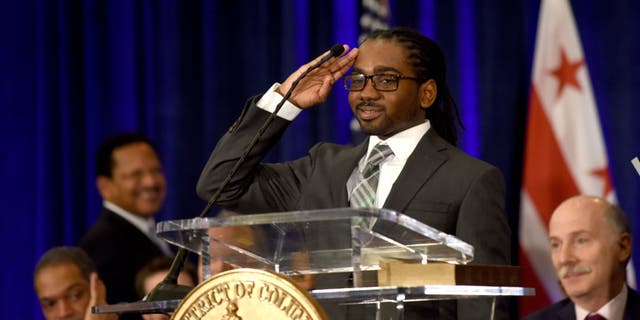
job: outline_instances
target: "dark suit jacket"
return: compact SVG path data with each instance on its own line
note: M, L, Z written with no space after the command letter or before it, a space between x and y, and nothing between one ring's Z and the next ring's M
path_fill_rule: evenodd
M539 311L524 318L526 320L576 320L575 307L574 303L568 298L566 298ZM628 288L627 300L624 311L623 320L631 320L640 319L640 297L637 291L630 288Z
M394 184L383 207L401 212L442 231L454 235L475 247L474 263L493 264L510 264L510 233L504 210L504 180L498 169L466 154L445 141L431 128L420 141ZM314 146L305 157L285 163L267 164L260 163L264 156L280 138L290 122L276 117L219 198L217 204L237 212L252 213L345 207L349 206L346 183L361 157L365 154L368 140L357 146L344 146L328 143L320 143ZM269 114L255 106L259 96L249 100L240 117L218 143L203 170L197 188L199 196L207 200L219 187L229 171ZM458 309L460 319L488 318L489 309L486 300L465 300ZM456 318L455 302L433 316L438 319Z
M104 207L98 219L88 232L84 235L79 244L95 262L100 277L104 282L107 289L107 303L112 304L122 302L134 302L141 299L136 292L134 282L136 273L144 266L155 257L164 255L161 250L142 232L123 218ZM124 318L140 318L137 316Z

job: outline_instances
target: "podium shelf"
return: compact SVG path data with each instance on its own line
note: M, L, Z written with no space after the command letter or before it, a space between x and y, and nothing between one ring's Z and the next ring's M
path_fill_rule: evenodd
M342 304L368 304L381 302L398 303L400 298L403 303L422 301L457 299L506 296L535 296L535 289L522 287L480 286L440 285L430 285L428 286L404 287L371 287L349 288L318 289L309 291L310 295L318 300L335 300ZM91 310L95 313L116 313L120 314L133 312L140 313L160 313L171 312L177 308L182 300L168 300L164 301L123 303L118 304L94 306Z
M535 295L535 289L523 287L486 286L444 285L430 285L426 286L406 287L388 286L390 287L369 287L351 288L317 289L309 292L313 297L319 300L342 300L343 302L370 303L383 301L396 302L398 295L403 296L403 302L437 300L458 299L483 297L512 296L531 296Z

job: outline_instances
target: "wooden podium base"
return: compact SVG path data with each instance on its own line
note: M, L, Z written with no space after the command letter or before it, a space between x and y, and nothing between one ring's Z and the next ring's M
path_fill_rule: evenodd
M402 286L407 287L429 285L465 285L488 286L522 286L520 266L494 265L462 265L442 263L417 264L409 263L380 261L380 269L377 273L378 286Z

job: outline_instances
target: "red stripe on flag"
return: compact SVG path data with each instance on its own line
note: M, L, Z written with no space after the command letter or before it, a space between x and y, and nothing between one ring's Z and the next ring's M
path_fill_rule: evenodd
M526 316L551 304L551 300L535 272L532 268L527 256L520 246L520 251L519 258L522 275L522 283L523 287L531 287L535 288L535 296L527 296L519 298L519 318Z
M530 98L524 168L523 183L544 225L547 226L554 209L564 200L579 193L578 188L572 177L562 154L553 130L540 102L536 89L532 86Z
M530 97L525 153L523 185L532 202L532 204L540 218L542 224L547 228L550 217L556 207L564 200L579 193L578 188L571 175L561 151L552 127L539 98L536 88L532 85ZM529 261L539 259L548 259L548 257L535 256L541 252L524 252L521 248L520 253L520 264L522 271L523 283L524 287L533 287L536 291L536 297L520 298L519 314L523 316L546 307L552 302L545 288L540 280L543 277L556 277L553 275L537 274Z

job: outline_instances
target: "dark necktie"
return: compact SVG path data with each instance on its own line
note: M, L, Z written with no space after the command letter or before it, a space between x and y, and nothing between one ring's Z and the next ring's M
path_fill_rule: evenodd
M358 182L352 192L350 202L351 207L356 208L373 207L375 201L380 171L380 163L389 156L393 154L393 152L389 146L385 144L377 144L371 152L365 166L365 168L359 177Z
M605 320L607 319L598 314L590 314L584 319L587 320Z

